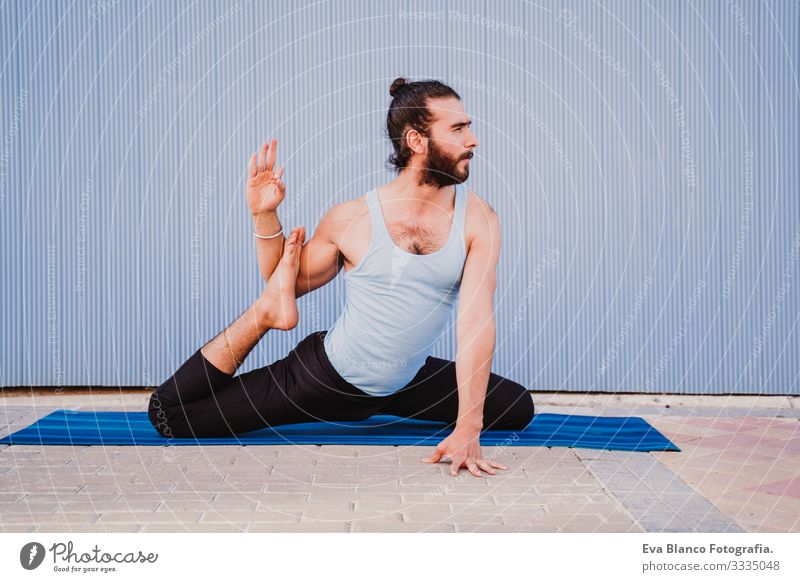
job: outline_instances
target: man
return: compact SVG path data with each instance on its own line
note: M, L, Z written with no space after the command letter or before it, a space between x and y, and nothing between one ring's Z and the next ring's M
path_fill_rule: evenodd
M361 197L334 206L323 217L312 239L306 243L304 227L295 227L284 241L276 210L285 197L281 166L275 167L277 142L276 138L251 157L247 193L248 203L253 216L259 267L268 285L253 305L230 326L196 352L150 397L150 419L164 437L195 437L229 435L287 423L365 419L376 413L447 422L454 429L423 462L437 463L444 455L451 459L451 476L464 466L476 477L508 467L482 456L479 441L481 429L523 429L534 416L534 403L525 387L491 372L496 333L493 303L501 233L496 213L485 201L463 186L469 175L469 163L478 144L458 94L437 80L408 83L400 77L392 83L387 129L395 151L389 160L399 176ZM268 329L287 330L296 327L299 317L295 299L328 283L344 268L347 304L331 330L314 332L301 341L286 358L234 378L236 370ZM457 302L457 354L455 362L429 356Z

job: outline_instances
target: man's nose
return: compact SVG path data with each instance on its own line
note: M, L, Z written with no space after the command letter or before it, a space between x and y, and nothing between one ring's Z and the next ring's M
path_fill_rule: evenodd
M472 149L476 148L479 144L479 142L476 136L473 132L470 131L469 134L465 147L471 148Z

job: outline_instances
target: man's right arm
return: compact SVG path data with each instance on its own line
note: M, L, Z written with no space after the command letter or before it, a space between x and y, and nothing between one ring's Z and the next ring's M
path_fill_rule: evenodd
M343 257L339 251L338 240L339 230L338 226L342 223L341 214L341 204L332 208L324 215L313 236L301 249L299 270L295 288L296 298L323 286L336 277L343 264Z

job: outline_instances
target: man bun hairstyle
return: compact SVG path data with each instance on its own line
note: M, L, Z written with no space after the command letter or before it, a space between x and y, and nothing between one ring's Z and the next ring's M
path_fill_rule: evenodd
M392 99L387 116L387 131L394 150L393 154L388 158L388 162L397 173L407 167L413 152L407 145L405 138L408 130L413 129L428 137L429 126L434 116L428 109L428 99L453 97L460 100L460 96L450 87L436 80L426 80L411 82L402 77L398 77L391 84L389 90Z
M407 81L401 77L394 80L390 87L389 92L392 97L395 97L399 89L405 85Z

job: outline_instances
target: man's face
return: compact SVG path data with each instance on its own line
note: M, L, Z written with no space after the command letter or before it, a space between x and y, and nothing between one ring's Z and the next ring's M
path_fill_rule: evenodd
M429 128L428 149L421 178L423 183L439 187L462 183L468 179L470 159L479 142L470 128L471 120L466 113L460 100L455 98L429 100L428 107L435 117Z

